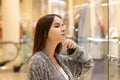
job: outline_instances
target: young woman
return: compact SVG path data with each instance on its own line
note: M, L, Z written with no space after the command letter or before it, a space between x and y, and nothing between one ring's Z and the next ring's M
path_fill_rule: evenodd
M39 19L36 26L34 39L33 54L31 58L29 59L28 68L28 73L27 80L74 80L82 74L83 74L88 71L92 66L93 68L93 61L91 57L83 48L78 46L73 40L67 39L66 38L66 29L62 19L59 15L53 14L49 14ZM69 49L67 50L68 54L61 54L60 52L63 46Z

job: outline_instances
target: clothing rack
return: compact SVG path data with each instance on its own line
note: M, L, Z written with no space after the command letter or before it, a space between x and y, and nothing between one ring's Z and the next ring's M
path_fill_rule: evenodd
M104 6L113 5L120 4L120 1L113 1L115 2L104 3L100 6Z

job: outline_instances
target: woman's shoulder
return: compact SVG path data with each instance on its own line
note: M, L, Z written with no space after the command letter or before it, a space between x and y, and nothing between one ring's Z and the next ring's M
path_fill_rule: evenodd
M39 64L44 64L45 61L42 55L43 55L44 52L40 51L36 53L29 59L29 64L32 65L33 65L36 64L34 65Z

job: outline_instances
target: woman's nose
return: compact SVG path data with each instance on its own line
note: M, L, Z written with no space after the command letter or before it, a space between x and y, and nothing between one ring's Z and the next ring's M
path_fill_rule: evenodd
M66 27L65 26L61 26L61 30L64 31L66 31Z

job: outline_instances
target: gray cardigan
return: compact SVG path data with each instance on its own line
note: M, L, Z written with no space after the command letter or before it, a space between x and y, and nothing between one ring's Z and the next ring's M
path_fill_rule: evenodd
M27 80L65 80L65 79L62 73L57 69L55 65L50 58L48 54L45 50L43 50L38 52L33 56L32 56L30 60L29 59L27 74ZM73 53L74 54L69 55L61 54L57 54L56 52L55 56L57 61L66 73L68 75L69 79L70 80L74 80L80 76L80 75L85 73L86 72L92 67L93 67L94 64L93 63L92 57L87 53L86 52L82 47L77 47Z

